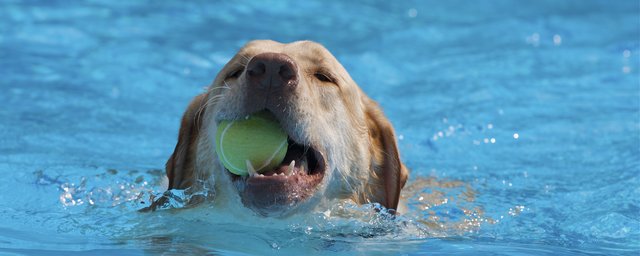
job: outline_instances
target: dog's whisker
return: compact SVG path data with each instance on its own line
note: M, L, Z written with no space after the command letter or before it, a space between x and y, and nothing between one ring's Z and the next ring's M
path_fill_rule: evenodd
M209 92L222 89L228 89L231 87L225 86L219 86L215 87L212 87L208 89ZM225 83L227 82L225 81L224 81Z
M202 121L201 119L203 115L202 116L202 111L205 111L205 109L214 104L218 101L223 98L224 95L213 95L215 96L209 98L204 104L201 104L201 105L196 112L196 122L198 125ZM199 130L203 127L200 125L198 127Z
M220 87L222 88L231 89L231 88L227 82L226 80L223 81L224 85L222 86Z
M241 59L247 62L245 63L244 63L239 60L238 63L242 64L241 65L246 67L246 63L247 65L250 60L250 58L248 56L244 55L239 55L239 57L243 58Z

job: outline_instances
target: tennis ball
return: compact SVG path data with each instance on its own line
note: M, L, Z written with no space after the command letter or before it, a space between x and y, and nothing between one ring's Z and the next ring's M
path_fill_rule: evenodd
M234 174L242 176L249 174L249 168L253 168L257 173L264 172L275 169L283 160L286 154L288 146L287 135L273 115L269 112L263 111L249 116L243 120L224 120L219 123L216 135L216 152L220 160L227 169Z

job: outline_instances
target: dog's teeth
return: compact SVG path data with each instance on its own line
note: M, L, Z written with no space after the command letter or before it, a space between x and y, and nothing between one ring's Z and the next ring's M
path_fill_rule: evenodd
M247 172L248 170L249 176L253 177L257 175L257 173L249 160L246 160Z
M263 176L265 175L261 174L256 175L259 177L265 177Z
M292 160L287 169L285 174L288 176L292 175L294 172L295 164L295 160Z

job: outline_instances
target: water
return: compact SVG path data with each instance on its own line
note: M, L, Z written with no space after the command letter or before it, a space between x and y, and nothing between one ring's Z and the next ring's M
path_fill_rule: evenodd
M229 3L94 1L71 5L63 1L5 1L0 4L0 185L0 253L44 255L73 254L133 255L170 253L271 254L483 254L638 254L640 247L640 5L639 1L426 1L380 2L244 1ZM135 211L161 190L163 165L175 145L179 119L189 100L211 82L219 69L246 40L268 38L286 42L303 39L317 40L333 52L365 91L382 105L397 130L403 160L412 170L410 184L404 195L411 210L397 221L371 213L371 205L360 206L338 201L334 208L301 219L285 220L250 218L238 220L206 205L196 209L139 214Z

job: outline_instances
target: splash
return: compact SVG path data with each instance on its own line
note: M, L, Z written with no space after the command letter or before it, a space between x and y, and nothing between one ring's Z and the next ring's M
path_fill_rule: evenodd
M159 182L157 177L162 177L161 170L151 170L143 172L133 170L119 174L118 170L110 169L103 173L91 176L84 176L80 177L78 182L60 182L59 187L61 191L59 198L60 203L65 207L89 206L94 207L112 207L127 206L127 208L136 208L140 205L148 204L157 192L155 187ZM40 171L36 174L39 180L53 180Z
M423 177L416 178L405 187L401 196L409 210L398 215L391 214L379 204L360 205L350 200L336 200L325 202L329 207L325 209L317 209L309 214L302 214L283 219L261 217L246 209L222 209L213 202L205 202L195 207L190 207L185 202L207 195L196 191L182 190L163 191L163 174L160 170L140 171L125 171L107 170L97 175L76 177L76 182L60 177L53 177L40 172L35 173L37 183L57 186L60 193L58 197L59 203L69 215L59 223L58 231L66 233L97 234L113 240L155 245L160 239L165 244L183 244L183 240L193 240L195 244L209 244L212 248L242 251L244 247L228 242L237 239L252 239L259 242L254 249L247 249L246 253L263 253L267 250L293 251L298 252L302 249L301 245L307 245L321 251L352 252L363 246L370 246L391 243L408 243L432 238L453 237L463 237L478 232L483 225L497 223L493 219L484 216L483 207L475 201L477 194L469 184L459 181L449 181ZM141 213L137 212L159 197L167 198L166 202L153 213ZM514 208L511 213L516 214L522 209Z

